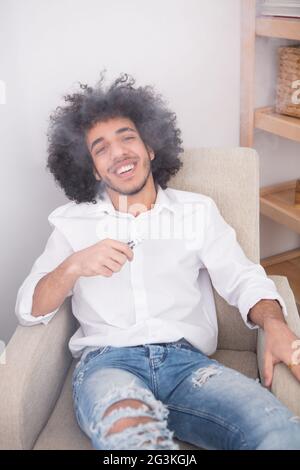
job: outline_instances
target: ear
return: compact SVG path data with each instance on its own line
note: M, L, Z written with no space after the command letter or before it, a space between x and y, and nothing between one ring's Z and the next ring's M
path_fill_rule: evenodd
M152 160L154 160L155 156L154 151L148 146L147 146L149 153L151 161Z
M93 171L95 179L98 181L101 181L101 178L98 172L94 170Z

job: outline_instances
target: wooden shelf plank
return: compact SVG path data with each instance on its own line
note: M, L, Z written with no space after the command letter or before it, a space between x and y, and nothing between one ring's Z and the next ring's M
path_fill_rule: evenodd
M241 11L241 26L240 35L241 37L240 48L243 53L241 54L240 69L240 80L242 88L242 92L240 94L240 146L245 147L253 147L253 143L254 129L253 125L254 119L254 108L255 86L254 76L255 62L255 22L256 4L254 0L243 0L240 7Z
M273 107L263 107L255 110L254 117L254 124L255 128L259 129L281 136L281 137L300 142L300 119L276 113Z
M291 250L287 252L267 258L261 260L261 264L265 270L268 275L282 275L287 277L291 288L294 294L298 309L300 308L300 249L295 250Z
M260 190L260 212L278 223L286 226L292 230L300 234L300 205L295 203L295 194L296 180L292 180L287 182L262 188Z
M300 41L300 18L269 17L267 16L258 16L256 19L256 34L260 36L270 37L277 38L282 38Z
M298 258L300 259L300 248L298 249L290 250L286 252L271 256L271 257L266 258L262 259L262 263L265 268L271 266L275 264L277 264Z

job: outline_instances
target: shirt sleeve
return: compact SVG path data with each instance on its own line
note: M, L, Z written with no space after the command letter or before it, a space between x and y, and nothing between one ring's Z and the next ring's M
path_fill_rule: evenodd
M212 283L217 292L230 304L238 308L244 322L248 328L253 329L259 328L259 326L250 321L247 317L250 309L259 301L263 299L273 299L278 301L282 308L283 313L286 318L287 314L287 309L284 301L278 292L274 282L267 275L263 267L259 264L255 264L247 258L236 238L236 232L224 219L220 213L218 208L214 200L210 198L209 208L205 223L204 240L200 252L201 260L208 270Z
M60 307L45 315L37 316L31 316L32 309L33 297L35 288L40 279L53 270L60 264L70 255L74 252L72 248L62 233L55 227L48 240L42 254L37 258L32 267L30 272L20 287L17 294L15 309L15 313L20 324L26 326L42 323L46 325L53 317ZM73 295L73 289L71 289L66 297Z

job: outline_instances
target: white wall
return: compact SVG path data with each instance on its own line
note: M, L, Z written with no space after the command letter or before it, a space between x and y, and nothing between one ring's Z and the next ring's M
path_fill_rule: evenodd
M1 244L1 265L2 271L1 294L0 339L8 341L17 324L14 313L17 290L29 272L34 261L41 253L51 232L47 217L54 208L68 201L61 190L55 186L51 175L46 172L46 134L49 113L59 104L63 94L72 91L77 81L95 84L102 69L106 67L109 80L124 72L130 73L137 79L137 85L153 84L168 100L171 108L177 113L185 147L204 146L237 146L239 141L239 0L100 0L0 0L0 79L5 80L7 89L7 103L0 106L0 144L1 166L0 202L2 219Z

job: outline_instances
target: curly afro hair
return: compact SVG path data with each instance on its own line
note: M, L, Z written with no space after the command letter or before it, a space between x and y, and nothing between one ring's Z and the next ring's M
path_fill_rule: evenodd
M134 88L135 80L127 74L121 74L111 85L107 90L103 90L103 71L101 77L94 88L80 82L80 92L64 95L64 106L59 106L50 116L50 123L48 133L48 152L47 167L70 200L74 200L78 204L84 202L96 203L97 196L101 199L102 186L100 181L96 180L93 171L93 162L85 141L85 133L97 123L116 117L125 117L131 119L135 125L144 143L152 148L155 154L155 159L151 161L151 169L154 181L165 189L171 176L176 174L183 164L178 155L183 152L181 136L181 132L176 126L176 115L168 109L161 95L157 94L151 86Z

